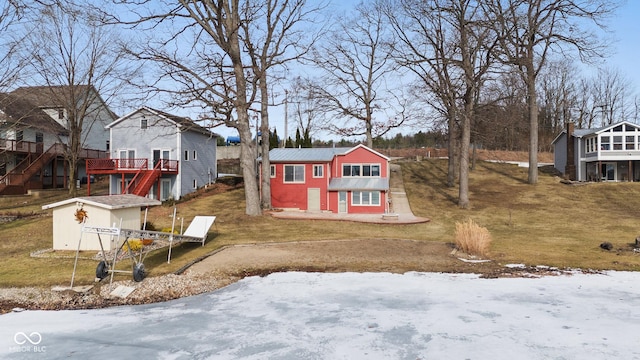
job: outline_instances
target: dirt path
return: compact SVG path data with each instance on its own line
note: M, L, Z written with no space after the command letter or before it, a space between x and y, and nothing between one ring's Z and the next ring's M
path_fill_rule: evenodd
M361 239L357 240L323 241L246 245L229 247L191 266L186 273L204 275L211 273L222 273L241 276L270 273L276 271L312 271L335 272L347 271L366 272L388 272L401 273L409 271L470 272L486 273L495 271L500 267L493 263L467 263L452 255L452 247L444 243L386 239L370 240Z

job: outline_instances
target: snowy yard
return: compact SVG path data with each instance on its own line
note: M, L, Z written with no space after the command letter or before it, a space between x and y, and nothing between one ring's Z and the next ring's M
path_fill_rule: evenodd
M0 359L94 358L137 359L414 359L640 359L640 273L610 272L604 275L551 276L542 278L483 279L467 274L409 273L403 275L383 273L284 273L248 278L215 292L164 303L93 310L59 311L24 311L0 316Z

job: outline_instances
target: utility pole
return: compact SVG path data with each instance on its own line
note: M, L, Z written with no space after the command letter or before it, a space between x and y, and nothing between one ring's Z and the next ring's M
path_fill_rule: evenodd
M284 119L284 137L282 143L282 148L284 148L286 143L286 141L288 138L288 90L285 89L284 112L285 110Z

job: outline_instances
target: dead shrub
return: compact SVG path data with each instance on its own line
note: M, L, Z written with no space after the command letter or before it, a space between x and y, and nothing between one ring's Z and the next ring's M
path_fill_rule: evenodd
M487 256L491 240L491 235L487 229L477 224L471 219L466 222L460 223L456 221L455 242L457 249L470 255L483 256Z

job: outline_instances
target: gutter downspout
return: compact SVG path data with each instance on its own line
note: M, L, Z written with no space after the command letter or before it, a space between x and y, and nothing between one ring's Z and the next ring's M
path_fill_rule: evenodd
M182 192L182 180L183 170L182 172L183 161L179 160L182 154L181 145L181 134L180 127L176 125L177 146L177 150L178 169L178 173L176 177L176 191L174 191L174 196L175 200L179 200Z

